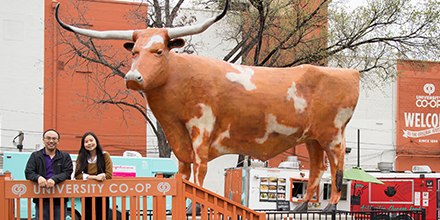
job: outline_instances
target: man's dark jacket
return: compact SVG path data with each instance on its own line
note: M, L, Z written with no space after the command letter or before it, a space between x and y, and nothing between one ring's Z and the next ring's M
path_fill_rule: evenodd
M57 184L65 180L71 180L71 175L73 171L73 166L71 158L69 154L60 150L56 149L56 154L53 163L53 171L54 175L50 179L54 180L55 184ZM38 178L41 176L46 178L46 170L45 157L43 153L44 148L40 150L33 152L30 157L28 161L26 166L25 173L26 179L31 181L38 182ZM55 204L59 203L59 199L54 199ZM38 199L33 199L34 203L38 203Z

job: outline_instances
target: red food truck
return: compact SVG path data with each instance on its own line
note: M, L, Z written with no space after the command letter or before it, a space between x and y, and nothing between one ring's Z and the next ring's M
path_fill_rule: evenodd
M351 181L351 202L350 206L352 211L366 211L375 209L390 210L394 211L409 210L407 211L426 209L426 220L435 220L440 219L439 200L440 173L431 172L430 166L413 166L413 171L395 172L391 171L371 172L367 172L382 181L385 185L355 181Z

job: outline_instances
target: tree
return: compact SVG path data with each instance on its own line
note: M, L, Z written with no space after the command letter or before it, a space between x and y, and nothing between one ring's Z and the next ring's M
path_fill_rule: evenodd
M327 13L328 1L318 1L314 0L298 1L249 0L251 7L241 7L239 11L232 20L236 22L236 32L231 34L230 38L235 39L237 43L236 47L223 59L226 61L235 62L241 57L244 64L273 67L285 67L292 66L303 63L311 63L321 65L325 63L325 59L310 59L310 56L317 53L317 51L324 47L327 41L326 28L328 18Z
M329 62L332 66L358 69L364 79L374 75L383 80L395 78L397 74L396 70L396 64L389 60L406 59L413 59L438 61L440 52L439 36L440 2L433 0L420 1L402 0L368 0L365 5L359 6L354 9L346 7L347 1L313 0L307 0L297 1L249 0L251 7L242 9L233 20L238 22L234 25L240 27L228 37L236 40L237 46L223 59L235 63L241 56L244 63L260 66L287 67L305 64L311 64L324 65Z
M164 133L159 123L152 120L152 114L146 106L144 94L140 92L129 91L121 86L121 81L125 75L131 62L128 52L119 47L113 47L110 43L68 33L66 33L63 29L56 27L59 32L58 47L67 48L58 56L56 65L61 65L63 70L69 74L74 74L80 67L92 70L94 74L87 74L86 78L87 89L76 93L78 98L77 104L84 104L84 112L101 112L106 110L106 105L116 105L123 112L124 120L130 120L125 115L127 112L132 117L137 117L130 114L129 109L134 110L141 114L152 129L158 141L159 157L171 157L171 149L167 141ZM136 8L129 11L126 15L127 21L137 28L160 27L172 27L176 19L177 13L183 1L181 0L171 9L168 0L165 3L165 7L161 7L156 0L148 4L154 6L147 10L146 3L140 3ZM63 18L77 26L90 26L86 18L89 7L87 3L80 1L69 1L75 10L70 12L73 14ZM196 20L190 16L184 16L177 22L180 24L190 24ZM194 52L191 44L187 44L183 51L187 53Z

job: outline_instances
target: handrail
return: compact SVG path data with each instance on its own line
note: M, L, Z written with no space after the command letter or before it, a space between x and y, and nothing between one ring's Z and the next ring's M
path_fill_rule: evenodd
M171 199L171 211L172 219L186 219L186 204L187 198L193 202L201 204L201 216L196 218L195 206L193 206L192 219L200 218L201 219L234 219L265 220L265 213L260 213L252 210L238 203L220 196L188 181L183 179L181 174L177 174L172 178L163 178L161 174L156 177L130 178L118 178L101 182L96 181L68 180L58 184L54 187L49 189L40 188L37 183L26 180L10 180L10 173L0 174L0 220L20 218L20 213L21 199L27 199L27 205L30 206L32 198L48 198L52 200L55 198L70 198L72 206L75 207L75 198L81 198L82 204L84 204L84 197L111 197L112 218L116 220L116 202L120 201L119 207L122 212L121 219L126 219L125 210L129 211L130 219L141 219L141 215L146 216L152 210L153 220L163 220L167 219L167 200ZM31 219L30 208L28 208L27 219ZM92 204L95 204L95 199L92 199ZM83 206L78 211L84 210ZM75 215L72 215L72 219L75 219Z
M214 193L186 180L183 180L184 188L183 190L185 198L190 199L193 203L197 203L201 205L201 219L208 219L208 216L215 216L211 219L229 219L236 220L240 215L240 219L265 220L267 216L262 212L257 212L242 205L236 202L226 198ZM196 215L196 205L192 205L192 218L195 219ZM219 217L223 215L223 218Z

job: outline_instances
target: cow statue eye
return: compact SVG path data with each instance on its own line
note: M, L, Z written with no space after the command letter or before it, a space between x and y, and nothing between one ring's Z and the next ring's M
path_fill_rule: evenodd
M157 53L157 55L161 55L162 54L162 50L158 50Z

